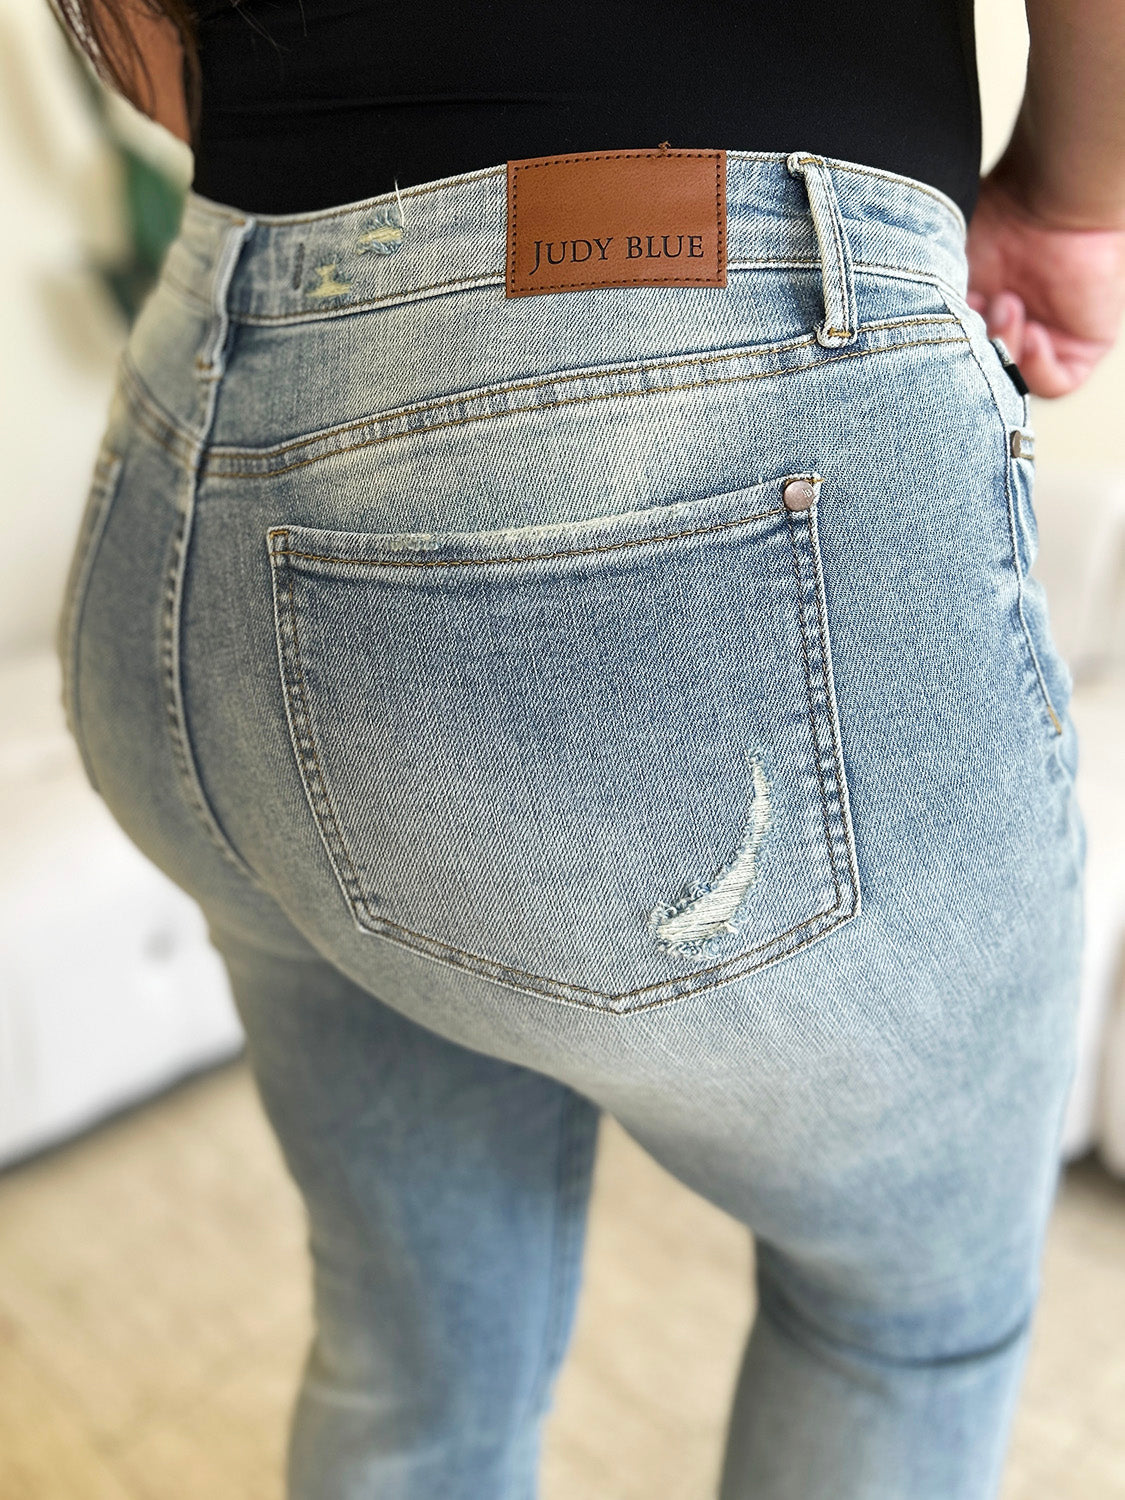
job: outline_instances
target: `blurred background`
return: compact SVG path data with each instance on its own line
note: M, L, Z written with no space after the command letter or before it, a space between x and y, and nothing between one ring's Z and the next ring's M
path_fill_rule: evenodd
M302 1217L240 1059L242 1039L221 967L196 908L130 845L87 785L63 720L52 633L120 348L175 228L192 167L189 149L97 84L69 52L45 1L0 0L0 195L9 232L0 237L0 404L5 478L0 500L0 1046L0 1494L7 1500L279 1500L284 1425L308 1326ZM1125 339L1081 390L1057 402L1032 398L1040 558L1055 636L1076 680L1071 710L1082 741L1078 785L1089 841L1080 1061L1065 1125L1066 1170L1052 1227L1034 1352L1010 1461L1004 1500L1100 1500L1125 1496L1125 601ZM654 1166L611 1122L603 1123L583 1301L548 1440L545 1500L702 1500L714 1484L726 1403L752 1306L752 1249L745 1232ZM1021 0L979 0L977 25L986 171L1005 143L1022 93L1028 35Z

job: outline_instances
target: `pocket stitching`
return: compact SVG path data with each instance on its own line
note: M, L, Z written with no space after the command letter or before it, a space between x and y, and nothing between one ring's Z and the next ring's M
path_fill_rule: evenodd
M797 602L805 680L805 702L817 775L826 848L835 897L833 905L714 965L674 979L659 980L628 991L605 991L517 968L377 915L366 900L356 865L337 815L314 735L296 616L291 557L397 566L403 564L311 554L288 548L290 527L272 527L266 535L273 577L278 656L291 739L315 825L358 929L428 954L465 971L491 978L536 997L583 1005L605 1012L626 1014L673 1001L727 982L793 954L857 915L861 906L849 806L837 730L837 707L831 684L823 594L818 564L814 505L799 515L782 506L713 526L635 540L646 543L698 534L784 512L786 516L798 589ZM815 694L808 610L815 610L831 744L825 752L813 707ZM847 906L841 873L839 839L832 830L823 766L826 753L832 758L852 903ZM813 572L811 601L807 599L796 525L804 520ZM622 1004L647 990L673 990L643 1004ZM542 555L522 554L518 557L463 560L484 563L528 560ZM777 945L798 932L805 936L778 950ZM745 964L766 949L767 958ZM514 982L520 978L536 982L534 986ZM277 584L284 569L284 592ZM359 908L371 925L359 921ZM579 552L606 550L595 546Z
M768 516L783 514L784 506L773 506L766 510L707 526L629 539L614 543L567 549L548 553L532 552L476 558L426 559L352 558L292 549L274 549L274 555L349 565L398 568L414 567L435 568L467 566L493 566L498 564L549 561L564 557L585 555L704 534L750 523ZM268 536L281 535L279 530L270 530ZM283 534L288 537L288 528Z
M327 442L373 426L456 408L514 392L533 391L575 383L590 382L749 358L764 359L778 354L803 349L818 351L815 335L802 334L771 342L677 355L664 358L618 361L612 364L560 370L520 380L481 385L314 430L268 447L213 446L209 452L215 462L242 457L253 459L281 458L314 442ZM951 341L964 341L964 329L955 312L918 314L863 323L862 333L886 329L903 330L935 324L957 323L963 332ZM864 353L909 346L912 341L882 344L854 353ZM815 368L832 360L828 358L800 368ZM230 477L213 468L207 477Z
M851 915L857 914L860 907L859 881L854 854L854 838L838 733L838 711L831 671L831 653L826 624L826 601L824 597L822 572L819 563L819 541L817 535L816 503L806 513L806 525L809 532L809 557L813 572L812 585L816 622L818 631L820 671L823 677L822 687L827 705L827 718L832 740L830 750L840 812L840 825L845 838L854 904ZM824 752L819 743L817 723L812 710L813 693L812 664L805 634L807 630L806 611L802 607L801 612L809 721L813 742L817 752L817 766L826 844L831 853L836 900L834 909L841 906L843 899L837 842L832 830L824 779L823 764ZM797 545L796 518L791 511L788 515L790 535L798 578L801 583L799 552Z
M312 728L311 714L301 658L293 589L293 571L289 563L276 561L290 555L287 550L274 548L271 540L276 537L287 542L288 532L284 529L274 529L269 532L272 574L275 580L281 568L285 570L288 605L287 629L282 625L279 593L275 588L275 621L277 625L277 643L283 690L292 742L316 826L324 843L338 881L349 904L368 908L354 863L345 841L329 792ZM315 776L319 791L319 797L331 820L335 836L334 841L325 828L322 815L310 787L310 779ZM293 695L293 676L288 658L291 652L296 671L296 684L300 693L300 708L295 705ZM302 730L312 756L311 768L302 740ZM341 871L339 859L347 865L348 875Z
M913 346L969 342L964 334L944 338L909 339L830 355L808 364L665 384L603 390L518 406L507 406L421 425L407 426L388 432L377 432L357 442L333 446L287 463L273 465L268 456L272 450L236 450L212 448L207 459L206 475L207 479L270 478L332 458L384 443L478 422L501 420L508 417L605 400L617 400L672 394L711 387L813 372L839 362L895 352ZM326 439L320 432L296 440L285 449L319 444ZM699 357L692 361L754 357L743 350ZM374 416L348 428L378 426L391 419L386 416ZM442 403L453 408L480 398L475 392ZM539 383L551 387L562 377L552 376ZM240 459L246 462L222 464L224 459Z

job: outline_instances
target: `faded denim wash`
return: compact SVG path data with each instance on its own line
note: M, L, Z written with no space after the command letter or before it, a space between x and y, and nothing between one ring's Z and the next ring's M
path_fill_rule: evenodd
M729 152L727 287L630 287L506 299L504 165L311 214L251 215L190 192L177 238L125 346L58 625L67 712L92 785L139 849L198 901L228 969L262 1100L308 1209L317 1319L290 1431L289 1500L530 1500L553 1382L572 1330L598 1116L608 1110L658 1162L753 1231L759 1307L731 1408L720 1500L992 1500L997 1494L1030 1334L1075 1043L1085 832L1076 803L1071 688L1037 580L1031 409L966 295L965 221L952 201L926 183L804 152ZM804 478L813 503L789 510L785 486Z

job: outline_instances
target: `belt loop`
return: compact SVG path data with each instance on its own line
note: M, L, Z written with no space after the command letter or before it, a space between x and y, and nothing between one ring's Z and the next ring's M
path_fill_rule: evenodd
M837 195L831 174L823 159L811 153L795 151L787 156L786 165L791 174L803 176L821 257L825 319L816 329L817 342L826 347L836 347L853 341L857 335L857 316L852 262Z
M211 283L209 290L211 314L202 345L196 357L196 367L204 379L214 382L221 378L224 370L229 322L228 296L230 285L242 248L254 231L257 221L250 215L230 219L217 236L217 246L210 271Z

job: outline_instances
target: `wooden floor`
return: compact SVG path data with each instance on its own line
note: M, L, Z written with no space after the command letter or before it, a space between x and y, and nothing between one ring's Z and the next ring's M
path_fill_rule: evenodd
M306 1336L309 1304L300 1209L242 1062L203 1076L57 1150L0 1176L0 1495L5 1500L279 1500L285 1423ZM603 1121L579 1321L547 1435L542 1500L707 1500L714 1492L726 1404L751 1310L749 1242L744 1230L666 1175L609 1119ZM1069 1168L1052 1223L1034 1344L1002 1500L1122 1500L1125 1495L1125 1187L1088 1160Z

